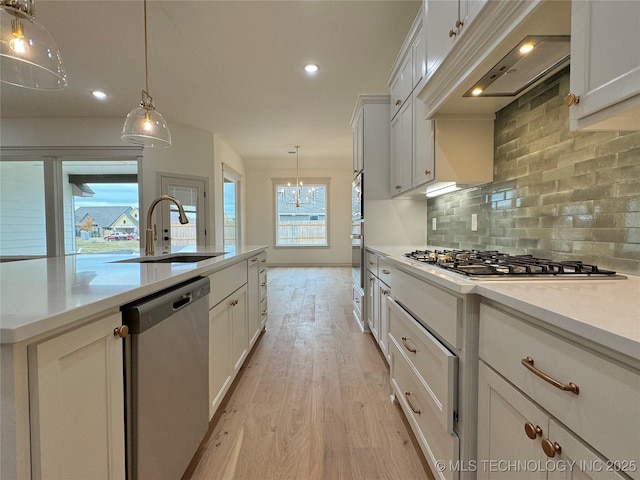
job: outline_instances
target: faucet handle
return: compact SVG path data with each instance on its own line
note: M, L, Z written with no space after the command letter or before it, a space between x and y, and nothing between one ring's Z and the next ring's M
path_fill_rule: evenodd
M157 241L158 236L157 235L157 226L155 223L153 226L153 237L154 241Z

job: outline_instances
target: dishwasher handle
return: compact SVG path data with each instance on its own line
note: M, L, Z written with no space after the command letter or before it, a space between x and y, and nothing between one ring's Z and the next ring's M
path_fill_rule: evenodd
M193 294L194 293L190 292L182 296L182 298L177 301L173 303L173 308L174 312L177 311L191 303L193 300Z
M128 326L130 335L141 334L180 311L195 303L207 300L210 289L209 277L198 277L161 291L121 307L123 324Z

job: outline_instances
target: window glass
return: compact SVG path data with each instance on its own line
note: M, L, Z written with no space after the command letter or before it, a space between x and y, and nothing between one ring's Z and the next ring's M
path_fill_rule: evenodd
M126 254L134 253L140 250L139 197L137 179L137 161L129 161L63 160L62 165L62 188L64 215L64 232L65 254L121 253Z
M198 220L198 188L189 186L177 185L169 185L168 190L168 194L176 198L182 205L189 222L186 224L181 224L179 220L179 212L177 206L172 202L166 202L170 209L170 231L171 244L175 246L194 246L198 244L197 236Z
M46 231L46 221L44 175L44 163L40 160L0 161L0 256L42 256L47 254Z
M275 182L276 226L276 246L328 246L328 217L327 212L328 184L318 182L308 183L303 180L298 186L293 182Z

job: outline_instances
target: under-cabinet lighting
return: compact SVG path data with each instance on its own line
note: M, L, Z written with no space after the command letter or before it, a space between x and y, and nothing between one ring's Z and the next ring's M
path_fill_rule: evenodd
M436 197L444 194L453 192L461 189L462 187L457 185L456 183L447 183L432 190L427 190L426 195L427 199L428 198Z

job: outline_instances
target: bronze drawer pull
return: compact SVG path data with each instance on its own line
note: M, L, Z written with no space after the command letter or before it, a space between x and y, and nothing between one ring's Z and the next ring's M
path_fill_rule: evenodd
M558 381L541 371L537 369L534 365L534 359L530 357L525 357L527 358L521 360L522 365L526 367L530 371L540 378L549 383L557 388L562 390L571 392L577 395L579 394L579 386L571 382L568 384L564 384Z
M411 348L408 344L407 342L408 338L406 337L401 337L402 342L404 346L408 351L412 353L416 353L418 351L414 348Z
M405 392L405 395L410 408L415 413L419 415L421 414L421 410L420 409L416 409L413 405L410 398L411 394L410 392Z

